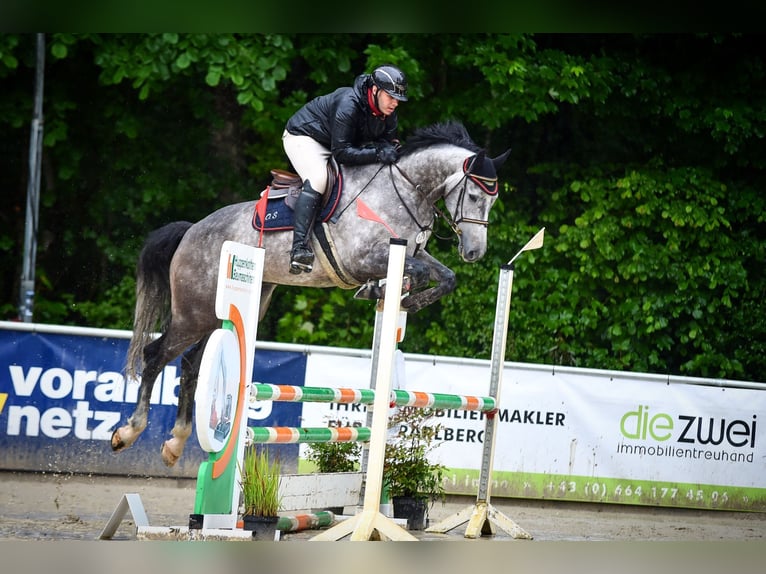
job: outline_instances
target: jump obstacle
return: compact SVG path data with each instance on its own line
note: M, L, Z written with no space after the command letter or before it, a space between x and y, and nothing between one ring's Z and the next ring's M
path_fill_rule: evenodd
M491 478L496 438L496 421L494 417L486 417L479 484L476 503L426 529L428 532L445 533L467 522L464 538L477 538L482 535L494 535L496 525L515 538L531 539L530 535L490 504ZM544 240L544 227L508 262L500 268L491 358L490 385L490 394L499 404L506 344L514 267L515 260L525 251L541 248Z
M210 453L209 459L201 464L198 473L194 512L190 517L189 538L203 540L250 538L253 533L237 529L239 501L241 494L240 464L248 438L279 442L307 439L326 440L328 429L303 430L303 435L296 429L248 429L245 410L251 384L247 373L252 373L264 256L264 249L226 241L221 251L215 309L217 317L222 320L222 327L211 334L202 355L195 398L195 428L201 447ZM389 366L385 374L379 376L390 379L396 337L404 332L398 324L406 241L391 238L388 275L387 300L394 300L384 312L388 331L392 334L388 360L378 364ZM99 537L103 539L111 538L125 513L130 509L136 523L139 537L157 536L163 530L150 527L139 495L126 493ZM399 525L383 516L374 517L369 504L361 515L345 521L350 523L356 518L364 518L371 529L369 535L356 534L353 539L369 539L379 530L389 532L388 538L416 539ZM379 499L382 479L382 468L389 401L388 390L372 400L380 403L381 420L368 431L371 437L377 435L381 439L372 441L379 452L377 490ZM357 431L357 439L364 440L366 431ZM181 529L170 528L177 535Z
M376 314L371 390L300 387L251 383L246 375L252 372L264 255L262 249L226 241L222 249L216 305L217 316L223 320L223 327L213 333L204 351L195 401L197 432L204 449L212 453L199 469L194 514L191 519L200 530L199 539L227 538L220 530L236 531L240 493L239 461L243 458L245 443L281 443L358 441L370 443L362 463L365 473L362 511L317 535L310 540L339 540L349 535L351 540L418 540L401 526L380 512L388 409L394 405L483 411L487 413L479 488L475 504L429 528L427 532L447 532L468 521L465 538L494 535L496 525L515 538L531 539L530 535L489 503L492 466L495 444L495 412L499 399L505 350L514 261L522 252L542 247L544 227L501 269L495 319L491 366L490 397L481 397L391 390L392 370L396 345L402 336L400 300L407 240L391 239L386 294L382 312ZM252 400L355 403L368 404L368 427L300 429L285 427L247 427L244 403L248 394ZM137 525L146 518L137 495L125 495L100 538L110 538L128 507L133 512ZM325 526L334 516L281 517L278 529L285 531L295 528Z

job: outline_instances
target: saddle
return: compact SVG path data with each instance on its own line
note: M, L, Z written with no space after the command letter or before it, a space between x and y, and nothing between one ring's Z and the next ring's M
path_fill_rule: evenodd
M281 231L293 228L294 222L293 210L296 201L302 190L303 185L299 175L292 172L280 169L271 169L272 182L260 194L260 198L256 203L252 223L253 227L259 231ZM337 163L333 160L329 160L327 166L328 188L327 193L323 193L317 221L322 222L330 219L338 205L341 194L342 182L342 176Z
M293 209L298 196L302 190L303 183L299 175L293 172L281 169L275 168L270 170L272 180L269 186L269 199L276 199L283 198L286 205L291 209ZM333 190L338 177L339 167L334 158L330 158L327 163L327 190ZM326 206L330 197L329 193L322 194L322 207Z

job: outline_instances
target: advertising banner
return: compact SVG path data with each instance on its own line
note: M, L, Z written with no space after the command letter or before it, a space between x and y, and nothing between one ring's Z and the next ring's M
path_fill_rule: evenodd
M498 412L494 415L498 421L491 494L497 496L706 508L766 511L766 476L762 471L766 448L757 415L766 411L766 391L751 389L670 382L656 376L508 364L504 369ZM435 410L430 424L439 426L436 436L440 444L431 455L448 468L446 487L449 493L477 493L486 415L475 411ZM407 357L399 385L407 390L439 393L485 395L489 388L489 364ZM311 354L307 370L306 386L328 386L333 376L341 386L368 387L369 359L334 357ZM360 405L305 405L303 409L306 425L359 426L366 423L366 410Z
M695 508L766 511L766 445L760 413L766 412L766 385L558 367L505 363L498 405L491 496L584 501ZM167 366L155 383L148 427L133 447L115 455L108 444L113 430L127 419L135 404L139 383L125 380L121 373L128 342L126 338L0 329L0 469L193 477L205 455L193 434L176 468L164 467L158 451L174 424L180 371L177 362ZM371 353L362 351L258 343L255 355L253 382L324 387L370 388ZM430 455L449 468L444 482L448 493L476 495L487 414L444 408L433 412L431 424L438 425L438 446ZM398 350L393 387L414 391L485 396L489 391L490 361L402 354ZM367 411L363 405L253 401L248 410L249 426L334 427L367 425ZM277 445L285 472L295 472L299 455L305 456L307 445Z
M176 415L180 377L179 359L168 365L154 384L148 426L133 446L119 453L113 453L110 446L111 431L125 422L135 406L140 383L126 380L122 372L128 344L128 339L5 330L0 329L0 469L107 474L196 477L199 464L208 457L200 447L195 433L189 438L183 456L174 468L165 467L160 457L160 445L169 438ZM305 369L305 354L264 350L256 353L253 378L265 382L290 380L297 385L303 384ZM300 405L282 405L276 410L270 404L254 405L249 410L249 425L299 425ZM287 470L296 467L297 445L286 445L282 448Z

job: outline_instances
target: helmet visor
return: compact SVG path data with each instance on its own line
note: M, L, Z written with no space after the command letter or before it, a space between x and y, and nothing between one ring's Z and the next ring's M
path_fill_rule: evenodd
M406 93L407 87L405 85L394 83L392 88L387 87L383 87L384 91L394 98L399 101L407 101L408 99Z
M399 101L407 101L407 82L403 73L392 66L383 66L376 69L372 75L373 81L378 87L386 92L390 96Z

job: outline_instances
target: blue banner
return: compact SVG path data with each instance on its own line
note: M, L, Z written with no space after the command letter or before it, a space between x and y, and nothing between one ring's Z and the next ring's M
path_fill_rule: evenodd
M175 420L180 372L180 360L168 364L154 385L148 426L133 446L121 453L113 453L109 443L113 429L125 423L135 407L139 385L125 380L123 373L128 340L119 338L0 330L0 469L18 470L196 478L197 467L208 456L199 446L194 432L188 441L183 456L174 468L165 467L160 456L161 444L169 438ZM252 380L277 384L304 385L306 358L303 353L266 350L257 350ZM249 426L300 426L301 403L270 403L250 410ZM280 456L286 472L297 466L298 445L280 445Z

